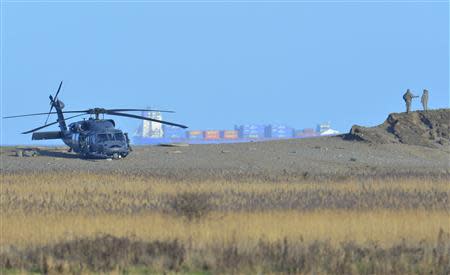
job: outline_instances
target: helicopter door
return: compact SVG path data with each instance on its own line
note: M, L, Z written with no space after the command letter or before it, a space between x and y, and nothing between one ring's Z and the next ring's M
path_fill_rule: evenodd
M83 152L87 151L88 149L88 137L87 137L83 135L79 135L79 141L80 151Z
M79 147L78 138L79 140L79 135L78 133L74 133L73 135L72 133L72 146L76 152L77 150L78 152Z

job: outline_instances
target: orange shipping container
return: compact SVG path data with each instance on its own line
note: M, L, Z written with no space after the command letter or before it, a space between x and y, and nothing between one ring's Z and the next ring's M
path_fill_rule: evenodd
M224 130L222 133L222 138L225 139L238 139L238 131L232 130Z
M212 130L208 131L204 131L204 139L207 140L213 140L220 139L220 132L215 130Z
M190 139L200 140L204 138L203 135L203 131L197 130L191 130L193 131L188 131L187 133L187 137Z
M203 132L198 130L195 130L187 132L191 135L201 135L202 133Z

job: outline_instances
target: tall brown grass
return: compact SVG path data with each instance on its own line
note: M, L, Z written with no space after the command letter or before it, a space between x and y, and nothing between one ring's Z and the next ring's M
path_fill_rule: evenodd
M340 271L351 273L404 273L444 271L450 260L448 251L450 240L444 236L450 231L450 189L447 182L433 179L400 180L390 179L365 181L284 183L211 181L207 182L181 182L102 174L3 174L0 195L1 216L0 241L0 265L6 268L37 268L41 271L51 267L64 273L70 265L71 272L79 271L79 264L88 266L86 270L109 270L134 267L133 261L119 254L115 266L107 256L98 257L96 264L83 263L79 256L60 255L57 247L84 244L93 253L99 253L95 245L105 246L106 251L117 245L131 253L141 246L166 252L147 254L152 260L140 259L135 261L153 270L208 270L229 273L237 266L252 273L259 271L305 273L316 271L320 273L334 273ZM402 261L397 267L386 254ZM178 251L174 256L165 250L171 247ZM329 263L323 262L317 255L330 258ZM444 246L444 252L436 254L438 248ZM371 259L384 262L371 263ZM32 259L29 264L23 259ZM298 263L300 258L307 262ZM164 263L158 262L158 256ZM415 268L406 268L413 264ZM429 269L436 266L440 269Z
M292 183L243 182L238 183L222 181L200 182L175 182L124 176L89 174L66 174L11 175L2 175L0 208L7 210L22 211L27 214L32 212L45 213L82 213L91 214L114 213L126 214L153 211L161 211L168 207L177 195L183 193L195 193L207 196L213 210L224 211L246 211L291 210L311 211L321 209L342 209L363 210L386 209L417 209L450 211L450 191L447 180L409 180L351 181L343 183L326 182Z
M377 241L381 246L386 247L395 242L403 239L413 242L425 241L430 242L434 241L440 229L450 232L449 224L450 216L447 212L432 212L421 210L394 211L388 210L367 211L321 210L309 212L288 211L236 212L225 213L219 212L213 212L201 220L192 222L179 217L160 213L152 213L132 215L118 214L89 215L79 214L36 214L26 215L12 212L7 214L2 214L3 224L1 230L2 238L0 244L3 247L11 245L22 247L30 245L42 245L76 237L88 237L100 233L105 233L122 237L133 236L145 240L195 240L195 245L201 247L216 242L226 242L233 239L241 244L257 242L261 237L273 241L285 238L292 239L302 238L306 242L322 241L329 240L333 245L345 241L354 241L358 243L363 243L369 241Z
M306 243L301 239L292 240L284 239L272 241L262 238L255 244L243 246L234 240L224 243L218 242L200 249L193 248L191 242L181 242L177 240L163 241L144 241L126 237L120 238L110 235L101 235L64 241L52 245L33 247L27 250L13 250L6 254L0 254L0 271L8 273L12 273L18 269L27 270L48 274L65 273L80 274L109 272L127 274L171 273L216 274L220 273L229 274L281 273L296 274L448 274L450 270L450 255L449 234L440 231L434 244L422 243L416 244L404 241L400 241L387 248L382 248L375 242L360 244L353 242L343 242L335 246L326 241L316 241L312 243Z

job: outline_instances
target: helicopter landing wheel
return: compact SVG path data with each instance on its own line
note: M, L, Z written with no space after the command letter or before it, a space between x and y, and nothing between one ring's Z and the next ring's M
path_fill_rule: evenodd
M114 153L112 156L112 158L117 160L118 159L120 158L120 154L118 153Z

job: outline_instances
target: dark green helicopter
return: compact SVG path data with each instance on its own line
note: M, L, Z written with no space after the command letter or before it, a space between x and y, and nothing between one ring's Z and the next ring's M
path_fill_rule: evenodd
M126 157L132 150L129 141L128 134L116 129L114 120L110 119L104 119L104 115L111 115L151 121L183 128L188 128L183 125L122 112L145 111L152 111L173 113L173 111L138 109L114 109L94 108L85 110L69 111L63 111L64 103L57 98L63 82L61 82L55 96L49 96L51 106L48 113L40 113L3 117L6 118L13 118L30 116L47 115L46 121L44 125L22 133L27 134L32 133L32 140L62 139L65 144L70 147L70 151L76 152L85 158L110 158L117 159ZM35 132L55 124L59 124L60 131L40 132ZM90 114L90 118L79 121L66 125L66 120ZM57 114L57 121L52 123L47 124L50 114ZM76 114L76 115L64 118L64 114ZM54 107L57 112L52 112ZM99 117L102 113L102 118Z

